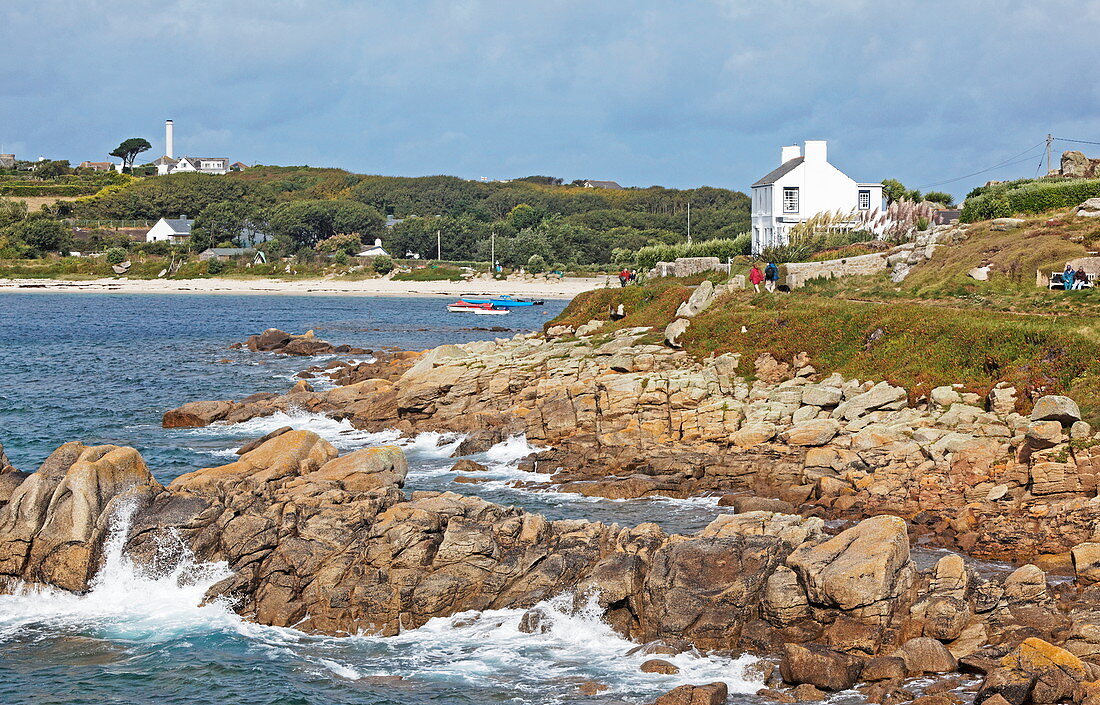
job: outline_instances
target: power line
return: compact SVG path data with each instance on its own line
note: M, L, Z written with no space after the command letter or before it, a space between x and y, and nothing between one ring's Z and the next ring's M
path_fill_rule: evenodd
M966 175L951 179L919 186L917 188L922 190L931 187L943 185L960 181L1000 168L1020 163L1024 161L1028 161L1034 157L1031 153L1037 148L1045 146L1046 142L1044 141L1032 146L1020 153L1009 158L1002 162L992 166Z
M1063 138L1054 138L1055 140L1060 141L1077 143L1090 144L1100 145L1100 141L1094 141L1082 140Z

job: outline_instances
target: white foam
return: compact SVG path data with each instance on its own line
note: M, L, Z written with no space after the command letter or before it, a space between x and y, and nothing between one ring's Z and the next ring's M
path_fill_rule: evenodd
M218 629L233 629L240 619L218 600L201 606L204 595L209 587L232 574L224 563L197 563L186 548L174 536L165 537L152 567L138 567L122 552L134 509L133 505L122 508L115 517L109 537L104 546L105 563L93 579L87 594L79 595L46 587L23 587L11 595L0 596L0 641L30 626L42 625L58 631L92 629L107 637L155 641L178 637L181 633L202 632Z
M409 657L413 664L422 663L422 672L413 671L412 675L424 675L489 687L500 680L518 686L553 683L562 685L587 679L595 679L609 686L612 692L655 692L669 689L683 683L725 681L732 693L755 693L763 684L747 676L747 668L757 660L749 655L735 659L703 656L693 651L665 658L681 668L678 675L642 673L639 666L652 656L642 654L626 655L638 645L619 636L601 618L602 612L594 595L576 611L573 596L566 593L537 605L550 626L544 634L527 634L518 629L525 610L509 609L462 613L448 618L432 619L422 627L385 639L393 646L400 645L415 652ZM377 640L381 637L353 637L357 639Z
M300 411L283 412L279 411L272 415L254 418L247 421L236 423L217 422L208 426L189 430L187 434L208 437L223 437L229 439L257 438L283 427L289 426L296 430L310 430L331 443L341 451L346 451L374 445L393 443L400 439L400 433L396 431L371 432L355 429L349 421L333 419L323 414Z
M509 438L491 447L486 453L487 460L491 463L501 465L512 465L531 454L543 452L549 448L531 445L523 433Z

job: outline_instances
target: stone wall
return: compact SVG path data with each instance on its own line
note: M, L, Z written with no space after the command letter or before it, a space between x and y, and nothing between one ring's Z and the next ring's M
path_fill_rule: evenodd
M784 265L786 274L784 283L792 289L803 286L808 280L816 278L831 278L873 274L884 271L888 268L887 253L883 252L818 262L790 263Z
M722 263L718 257L690 257L688 258L678 258L673 262L658 262L654 268L649 271L648 277L686 277L710 271L729 271L729 266Z

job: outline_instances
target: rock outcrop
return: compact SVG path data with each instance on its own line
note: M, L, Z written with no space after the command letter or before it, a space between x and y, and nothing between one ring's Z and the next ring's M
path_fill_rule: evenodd
M271 352L288 355L299 356L309 356L338 353L363 354L369 351L345 345L334 345L318 338L312 330L300 335L289 334L281 330L272 328L266 330L260 334L250 336L243 345L247 349L254 352ZM239 344L234 347L243 347Z

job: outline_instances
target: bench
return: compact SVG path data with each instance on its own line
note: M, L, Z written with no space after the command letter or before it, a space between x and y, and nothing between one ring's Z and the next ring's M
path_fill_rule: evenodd
M1048 285L1048 289L1059 289L1066 290L1062 280L1062 272L1051 272ZM1083 285L1083 288L1093 288L1100 274L1086 273L1086 281Z

